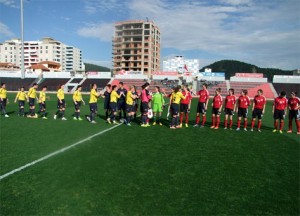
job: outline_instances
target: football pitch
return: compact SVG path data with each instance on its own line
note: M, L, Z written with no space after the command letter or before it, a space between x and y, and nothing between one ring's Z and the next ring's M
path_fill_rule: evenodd
M287 134L288 119L285 119L284 134L272 133L273 123L270 101L267 105L263 121L262 133L257 132L228 130L223 129L223 113L221 117L221 128L217 130L210 129L211 117L211 108L208 112L207 124L205 128L193 128L197 99L193 99L189 128L185 128L173 130L169 129L165 111L163 115L163 126L158 125L145 128L134 122L131 127L124 125L109 125L104 121L103 99L98 103L99 115L96 120L98 124L92 124L86 121L73 121L74 107L70 95L67 95L66 121L52 119L56 109L55 95L51 95L51 100L47 101L48 120L17 117L18 106L13 101L15 94L9 94L10 102L7 107L10 118L0 117L0 176L11 173L0 180L0 215L299 215L300 136L295 133L295 123L293 122L294 134ZM81 116L89 114L89 108L87 104L81 108ZM19 171L15 170L25 165L29 166ZM83 97L88 103L88 96ZM234 126L236 122L236 116L234 116Z

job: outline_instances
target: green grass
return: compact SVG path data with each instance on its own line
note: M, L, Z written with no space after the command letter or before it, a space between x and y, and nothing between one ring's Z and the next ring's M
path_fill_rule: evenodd
M167 120L164 126L152 126L148 128L142 128L136 124L131 127L121 126L96 137L61 154L57 155L14 174L0 181L0 215L217 215L299 215L299 145L299 134L272 134L272 123L271 106L268 102L267 112L264 117L262 133L255 132L212 130L208 128L184 128L170 131ZM23 165L76 142L105 129L113 127L105 123L103 119L97 119L98 124L93 125L85 121L77 122L72 120L73 106L69 96L67 99L67 121L55 120L30 119L18 117L12 113L10 118L0 117L0 176ZM49 117L55 112L56 100L47 102ZM194 101L191 113L191 125L195 118L196 101ZM9 104L7 108L9 112L17 109L16 104ZM82 115L89 113L87 105L82 110ZM103 115L102 103L99 104L100 115ZM210 112L207 119L210 125Z

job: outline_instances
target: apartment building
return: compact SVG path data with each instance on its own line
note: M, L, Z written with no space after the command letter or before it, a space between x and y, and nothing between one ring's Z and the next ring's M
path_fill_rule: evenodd
M67 71L82 70L83 63L82 62L82 57L81 50L77 48L69 46L49 37L45 37L38 41L24 41L24 64L25 68L29 67L43 61L51 61L56 62L60 64L63 71ZM7 63L12 63L16 65L21 67L21 39L13 39L0 44L0 62Z
M115 31L113 39L113 69L114 73L118 73L120 71L140 71L147 75L151 75L155 71L160 71L160 43L161 39L160 35L160 31L158 27L151 21L135 20L133 21L129 21L119 22L115 23Z
M164 61L163 62L163 71L169 72L173 72L175 71L180 73L189 72L190 72L196 75L197 74L198 74L200 68L199 67L199 60L197 59L187 59L182 56L175 56L174 58L170 58Z

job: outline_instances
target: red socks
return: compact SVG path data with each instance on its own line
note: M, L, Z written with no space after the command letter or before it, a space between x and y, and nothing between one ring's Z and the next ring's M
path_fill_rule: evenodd
M202 124L204 127L204 125L206 121L206 116L203 116L202 119Z
M186 112L186 124L188 124L189 116L188 112L187 114Z
M260 121L258 121L258 129L262 128L261 127L262 122Z
M200 120L200 116L197 116L196 119L196 124L199 124Z
M182 124L183 118L183 113L180 113L180 124Z
M216 117L212 116L212 126L215 126L215 118Z
M253 119L251 123L251 129L253 129L255 124L255 120Z
M225 120L224 125L225 128L227 128L228 122L228 120Z
M237 124L237 128L240 128L241 120L238 120Z
M232 128L233 122L233 120L230 120L230 126L228 127Z
M275 120L274 123L274 127L277 131L278 127L278 121Z
M216 116L216 127L219 127L220 120L220 116Z
M282 120L280 123L280 130L282 130L284 126L284 122Z

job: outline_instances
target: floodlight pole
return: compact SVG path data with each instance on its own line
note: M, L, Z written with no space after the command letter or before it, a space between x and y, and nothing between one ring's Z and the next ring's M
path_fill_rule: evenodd
M20 0L21 10L21 79L24 79L25 77L24 60L24 25L23 8L23 0Z

